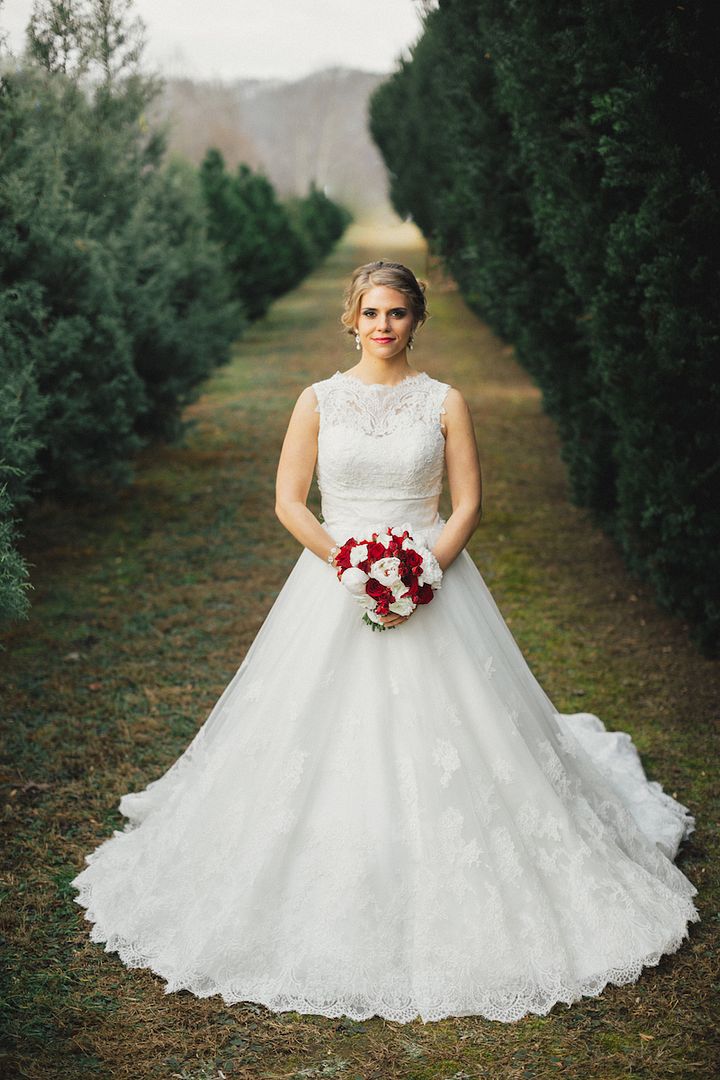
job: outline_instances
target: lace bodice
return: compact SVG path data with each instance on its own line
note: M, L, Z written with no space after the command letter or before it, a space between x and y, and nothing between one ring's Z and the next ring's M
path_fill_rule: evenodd
M367 384L355 377L337 371L329 378L312 384L318 401L316 409L320 414L316 475L322 503L322 514L327 527L341 534L347 527L365 525L381 528L410 521L420 532L439 522L438 505L442 489L445 443L441 422L445 399L450 386L423 373L406 377L395 385Z

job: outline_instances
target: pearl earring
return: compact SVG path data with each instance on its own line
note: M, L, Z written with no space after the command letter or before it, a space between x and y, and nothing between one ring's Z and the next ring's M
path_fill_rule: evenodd
M355 333L356 350L361 350L361 343L359 333Z
M414 334L411 334L408 342L408 346L409 350L413 349L414 338Z

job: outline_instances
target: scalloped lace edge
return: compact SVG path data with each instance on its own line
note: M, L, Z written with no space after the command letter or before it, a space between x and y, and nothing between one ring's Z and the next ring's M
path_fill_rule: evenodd
M609 984L621 986L636 982L645 967L656 967L664 955L675 953L689 936L689 924L701 920L692 900L685 900L681 906L686 925L682 933L671 936L664 948L574 983L557 982L550 986L531 985L515 991L489 993L480 988L469 996L466 991L459 1000L450 993L441 1000L428 1006L421 1006L405 998L370 997L363 993L329 1001L297 993L277 992L269 982L242 984L241 980L221 983L202 975L170 976L153 965L153 955L141 951L131 942L105 929L91 910L92 885L81 887L74 902L86 909L83 917L93 924L90 937L93 942L105 944L105 953L115 952L127 968L146 968L165 981L164 995L186 990L199 998L220 995L226 1005L247 1002L261 1005L275 1012L291 1011L334 1018L345 1016L357 1022L375 1017L401 1023L436 1021L459 1016L477 1016L506 1023L515 1022L530 1014L545 1016L558 1002L570 1006L584 997L598 997Z

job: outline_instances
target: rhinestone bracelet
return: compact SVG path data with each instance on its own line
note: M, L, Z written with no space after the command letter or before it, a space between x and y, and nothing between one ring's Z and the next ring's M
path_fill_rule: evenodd
M333 545L327 558L328 563L332 565L335 557L338 552L339 552L340 548L338 545Z

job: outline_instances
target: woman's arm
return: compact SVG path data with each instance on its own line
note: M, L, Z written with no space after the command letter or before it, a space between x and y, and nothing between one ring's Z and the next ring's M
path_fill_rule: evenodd
M313 389L310 385L299 395L291 416L280 455L276 479L276 494L275 513L282 524L298 541L325 562L335 542L306 505L317 457L317 441L319 426L319 414L315 409L317 398Z
M442 570L446 569L463 549L478 525L482 515L482 480L480 463L472 418L466 402L459 390L451 388L446 396L444 404L446 436L445 455L452 510L432 549Z

